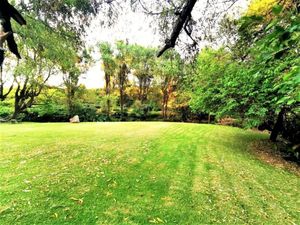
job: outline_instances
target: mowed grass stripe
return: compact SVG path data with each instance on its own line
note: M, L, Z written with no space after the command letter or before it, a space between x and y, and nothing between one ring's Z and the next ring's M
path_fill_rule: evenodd
M144 123L92 123L70 124L37 124L1 125L0 168L0 224L183 224L299 224L299 177L287 171L275 168L256 159L247 149L252 141L268 138L260 134L235 128L206 125L175 123L148 122Z

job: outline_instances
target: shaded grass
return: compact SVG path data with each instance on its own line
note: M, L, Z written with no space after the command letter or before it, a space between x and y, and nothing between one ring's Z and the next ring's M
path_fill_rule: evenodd
M287 171L274 167L256 159L247 149L253 141L268 138L264 135L235 128L207 125L155 122L157 123L93 123L71 124L38 124L0 125L0 224L183 224L300 224L299 205L299 177Z

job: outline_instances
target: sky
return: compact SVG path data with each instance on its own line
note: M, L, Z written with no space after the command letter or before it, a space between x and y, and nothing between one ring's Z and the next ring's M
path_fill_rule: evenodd
M83 84L88 88L100 88L104 87L104 73L101 67L101 57L97 49L97 44L101 42L108 42L112 44L119 40L128 40L132 44L138 44L144 46L154 47L159 46L160 42L159 37L155 35L154 29L150 27L151 22L151 18L147 17L142 13L135 13L130 10L128 10L126 14L124 13L119 15L118 22L113 26L109 28L102 27L100 24L100 19L97 17L93 20L90 27L87 31L85 40L88 48L93 48L92 54L93 62L87 72L80 76L79 83ZM62 84L63 82L60 74L51 78L48 83L52 85Z
M114 43L119 40L128 40L132 44L138 44L144 46L154 47L159 46L160 42L158 35L154 35L154 30L150 27L151 19L147 17L142 13L135 13L129 10L127 14L120 15L119 22L114 27L108 28L102 28L99 24L99 20L95 19L91 25L90 32L86 39L88 47L92 47L97 43L105 41L113 44ZM100 54L94 51L93 56L95 61L90 68L87 73L83 74L80 80L87 88L98 88L104 86L104 74L101 69Z
M101 57L99 53L96 48L97 43L101 42L106 41L113 44L118 40L128 40L132 44L138 44L144 46L158 47L163 43L160 39L159 35L155 34L155 30L151 26L153 22L152 22L150 17L148 17L141 12L133 12L129 9L124 11L120 16L119 14L118 21L112 27L108 28L104 27L100 25L100 15L93 20L90 27L87 31L85 40L88 48L94 48L94 52L92 52L92 57L94 61L86 73L82 74L80 78L79 83L84 84L88 88L100 88L104 87L104 73L101 68ZM55 84L55 85L64 83L63 82L60 74L48 80L50 84ZM248 0L240 0L234 5L241 8L241 10L246 8ZM197 6L193 12L193 17L197 17ZM199 1L198 8L201 8L201 1Z

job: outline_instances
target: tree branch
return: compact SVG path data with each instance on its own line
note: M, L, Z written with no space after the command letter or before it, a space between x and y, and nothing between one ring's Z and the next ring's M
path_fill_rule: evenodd
M165 46L161 49L157 55L157 57L160 57L164 52L170 48L173 48L175 45L179 35L187 20L191 14L192 11L197 0L187 0L176 22L172 32L170 38L166 39L165 42Z

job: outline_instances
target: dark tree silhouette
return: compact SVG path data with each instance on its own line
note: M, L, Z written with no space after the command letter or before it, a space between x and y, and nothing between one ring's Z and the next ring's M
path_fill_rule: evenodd
M18 50L17 45L14 39L13 32L10 19L12 18L16 21L21 25L26 25L26 21L25 20L21 15L13 6L9 4L7 0L0 0L0 48L1 46L0 53L0 65L2 68L2 64L4 59L4 50L2 47L4 40L5 42L6 39L9 50L14 54L20 59L21 57Z
M160 57L164 52L170 48L171 48L175 47L176 41L182 29L184 29L189 36L190 36L190 34L187 29L188 22L191 20L191 13L197 1L198 0L187 0L181 12L178 12L178 17L176 22L173 28L173 30L169 38L165 40L165 45L159 52L157 56Z

